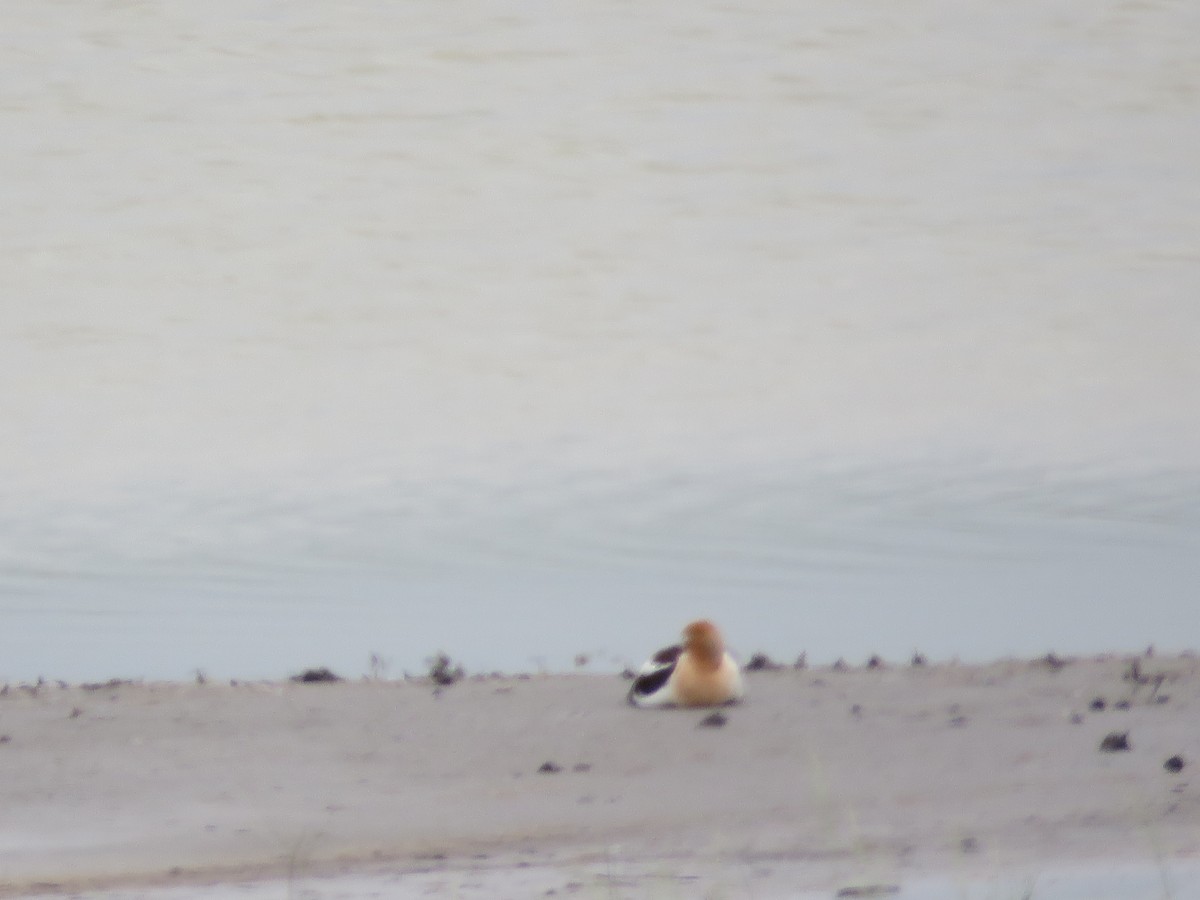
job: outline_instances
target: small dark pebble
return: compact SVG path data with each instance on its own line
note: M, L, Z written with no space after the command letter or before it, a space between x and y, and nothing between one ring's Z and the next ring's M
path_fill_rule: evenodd
M342 681L342 678L334 673L328 668L323 667L304 670L300 674L292 676L290 680L295 683L330 683Z
M1105 710L1107 705L1105 699L1101 697L1097 697L1091 701L1089 708L1093 711L1101 711Z
M697 727L719 728L724 726L727 721L727 717L722 712L713 712L700 721Z
M546 761L536 770L540 773L548 774L559 773L562 767L551 761Z
M1126 700L1121 700L1114 704L1115 709L1123 710L1127 710L1131 707L1130 701Z
M949 725L952 727L962 727L966 725L968 721L968 717L961 715L953 716L949 721Z
M853 704L850 709L850 714L855 717L861 717L863 710L861 704Z
M1067 665L1067 661L1058 656L1054 653L1050 652L1039 661L1044 665L1048 667L1051 671L1058 671Z
M0 736L0 744L7 744L12 740L10 735L4 734Z
M78 707L74 707L68 717L72 719L80 717L83 713L82 709Z
M877 654L870 657L867 663L867 669L881 669L885 667L884 659Z
M1181 755L1174 755L1165 761L1164 766L1165 770L1172 773L1178 773L1185 767L1185 761Z
M960 849L966 853L973 853L978 851L979 847L977 839L972 836L966 836L960 842Z
M1076 725L1082 724L1084 721L1084 716L1078 712L1074 712L1070 717L1070 723Z
M1131 749L1128 739L1128 732L1112 732L1105 736L1101 742L1099 749L1105 752L1114 752L1127 751Z
M578 763L573 766L573 771L577 773L584 773L590 771L592 767L591 764L585 763Z
M1154 698L1154 702L1161 705L1169 702L1170 696L1168 695L1159 695Z

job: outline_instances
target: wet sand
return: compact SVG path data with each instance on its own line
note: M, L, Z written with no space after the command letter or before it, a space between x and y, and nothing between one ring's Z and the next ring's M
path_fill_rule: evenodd
M909 885L934 876L968 881L1003 872L1039 872L1073 865L1192 866L1200 859L1200 661L1192 657L1113 657L1105 659L1006 661L980 666L948 664L748 672L748 702L725 711L725 725L701 727L707 711L642 711L623 704L626 682L614 675L586 674L470 678L439 688L427 680L228 684L9 685L0 698L0 894L186 888L216 896L242 883L335 884L354 895L411 889L436 895L568 893L607 884L617 895L774 896L868 885ZM1126 735L1127 749L1100 749L1112 734Z

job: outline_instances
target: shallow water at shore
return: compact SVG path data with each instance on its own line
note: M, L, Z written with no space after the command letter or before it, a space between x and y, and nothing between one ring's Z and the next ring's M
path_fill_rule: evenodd
M6 286L0 360L0 679L187 676L195 668L233 677L275 676L314 663L362 673L372 652L409 671L440 647L476 669L568 668L577 653L613 669L642 656L697 614L717 618L744 654L989 656L1188 646L1200 547L1200 354L1200 217L1197 12L1183 2L1080 9L1066 1L964 10L932 0L914 7L662 6L503 4L476 21L440 4L210 4L198 9L18 3L2 41L0 274Z
M674 635L682 622L702 613L716 617L741 655L762 651L788 662L804 651L813 663L881 654L895 662L918 650L935 659L1137 650L1155 642L1162 651L1186 649L1196 637L1186 629L1200 577L1200 485L1178 476L1051 482L1036 472L1008 473L989 482L932 471L781 474L746 483L696 476L636 484L599 480L531 486L523 490L465 489L418 516L402 491L355 498L313 498L266 514L267 503L216 505L188 536L168 530L147 507L93 515L42 534L26 529L3 578L11 627L0 640L9 678L189 677L197 668L217 677L277 677L310 665L328 665L351 677L366 672L372 652L395 674L424 671L424 660L440 648L476 671L564 670L582 653L592 669L620 669ZM26 640L30 634L53 636L53 644ZM125 531L109 533L112 520L123 521ZM58 555L37 559L49 544Z

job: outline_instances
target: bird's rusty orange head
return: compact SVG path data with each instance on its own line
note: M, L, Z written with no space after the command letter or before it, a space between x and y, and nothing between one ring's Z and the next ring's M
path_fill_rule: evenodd
M707 620L698 620L687 625L683 632L685 647L688 652L707 662L718 663L724 652L724 644L720 633L715 624Z

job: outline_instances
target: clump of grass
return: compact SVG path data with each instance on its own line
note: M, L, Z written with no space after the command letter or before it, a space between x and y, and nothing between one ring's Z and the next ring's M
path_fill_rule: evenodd
M775 671L782 670L784 666L770 658L767 654L759 652L753 655L744 667L746 671L750 672L757 671Z
M378 653L374 652L370 654L369 663L369 678L375 681L386 680L390 662Z
M446 653L440 652L429 660L429 669L428 676L431 681L440 686L449 686L463 679L466 673L463 667L454 663Z

